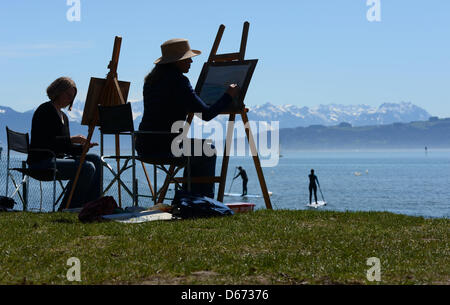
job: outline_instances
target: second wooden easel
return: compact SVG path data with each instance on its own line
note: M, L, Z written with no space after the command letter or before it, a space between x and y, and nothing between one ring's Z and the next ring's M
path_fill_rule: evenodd
M83 115L82 125L88 125L88 136L81 155L79 164L68 200L65 207L67 210L70 205L79 177L82 167L86 157L93 134L95 128L98 124L98 112L97 105L110 106L118 105L127 103L123 93L128 94L129 82L120 82L125 84L126 89L121 89L118 79L117 72L118 63L120 52L122 37L116 36L115 38L112 58L108 66L109 72L107 75L106 80L91 78L91 81L88 94ZM120 155L119 135L116 135L116 155ZM119 202L121 204L121 196L120 185L118 182ZM117 163L118 169L120 160L117 158ZM100 90L99 96L96 95L96 91ZM89 99L91 92L93 97L94 98Z
M238 111L220 113L229 115L229 123L227 129L227 133L221 172L220 176L212 177L195 177L191 179L191 183L219 183L219 187L217 200L223 202L230 153L233 134L234 123L236 118L236 114L240 114L245 127L245 132L247 137L261 189L265 203L267 209L272 209L272 205L263 173L259 157L247 115L248 109L244 106ZM244 22L243 31L241 40L240 51L235 53L217 54L218 49L225 29L225 25L220 25L216 38L209 56L208 63L244 61L248 35L249 29L249 22ZM158 199L158 203L162 202L167 191L169 183L172 183L167 176ZM192 113L187 116L186 124L191 124L194 116ZM168 169L172 173L176 167L172 166ZM174 178L178 182L183 182L183 178Z

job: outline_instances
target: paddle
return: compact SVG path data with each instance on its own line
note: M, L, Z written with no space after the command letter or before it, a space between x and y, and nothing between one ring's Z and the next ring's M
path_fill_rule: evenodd
M326 202L324 198L323 194L320 187L320 184L317 178L317 181L320 193L321 193L322 199L325 203Z
M237 168L236 166L235 171L235 172L234 171L232 182L230 186L228 194L229 193L231 193L231 188L233 184L235 179L235 176Z

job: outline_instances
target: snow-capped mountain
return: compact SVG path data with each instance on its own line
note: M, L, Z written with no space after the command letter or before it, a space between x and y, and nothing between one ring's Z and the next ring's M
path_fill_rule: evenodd
M256 106L250 106L249 117L250 121L263 121L267 122L274 121L279 121L279 128L306 127L312 125L319 125L334 126L344 122L350 123L354 126L369 125L383 125L384 129L377 130L380 139L384 139L392 133L392 123L407 123L413 121L429 121L430 115L427 111L410 103L386 103L376 107L365 105L352 105L348 106L331 104L314 107L301 107L293 105L275 105L268 103ZM13 130L21 132L31 132L31 122L34 109L24 112L18 112L8 107L0 106L0 131L0 142L2 146L6 145L6 138L5 125ZM312 136L313 140L306 140L292 134L294 129L285 129L280 132L280 143L289 149L290 145L308 147L314 144L314 139L318 138L322 139L326 135L318 136L308 129L306 135ZM65 111L70 119L70 130L73 135L79 134L88 135L87 126L80 125L84 108L84 102L76 101L73 106L72 111ZM137 129L143 114L143 101L132 102L133 115L136 129ZM339 137L333 133L326 142L335 148L342 144L349 145L354 139L350 139ZM423 137L422 133L407 132L401 137L406 139ZM443 131L439 129L436 133L425 136L431 139L435 137L440 140ZM228 116L223 115L214 119L223 124L227 121ZM99 133L97 127L94 132L93 141L99 143ZM365 138L364 134L350 133L357 138ZM204 124L206 123L194 118L194 125ZM396 142L399 146L401 141L396 138ZM298 130L299 134L302 135L302 130ZM122 143L126 148L128 144ZM197 129L191 127L191 131ZM241 116L237 116L238 121ZM438 139L435 143L440 143Z
M336 104L320 105L316 107L301 107L293 105L275 105L268 103L252 107L249 107L249 119L253 120L280 121L280 128L304 127L318 124L327 126L336 125L342 122L346 122L356 126L390 124L396 122L424 121L429 119L430 115L427 111L411 103L402 102L400 103L385 103L377 107L362 104L360 105L340 105Z

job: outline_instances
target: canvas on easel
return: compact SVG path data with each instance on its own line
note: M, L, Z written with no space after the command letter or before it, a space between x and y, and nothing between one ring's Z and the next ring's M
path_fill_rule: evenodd
M91 77L88 91L83 113L82 120L81 124L89 126L92 121L98 127L98 119L95 117L97 113L98 105L102 103L101 97L102 91L106 84L107 80L102 78ZM124 101L126 101L128 96L130 86L130 82L118 81L122 94Z
M238 112L242 110L244 106L243 102L252 76L258 60L253 60L236 61L224 62L208 62L204 64L195 89L200 98L208 105L213 105L226 91L230 84L237 84L240 89L239 95L233 99L232 104L223 112Z

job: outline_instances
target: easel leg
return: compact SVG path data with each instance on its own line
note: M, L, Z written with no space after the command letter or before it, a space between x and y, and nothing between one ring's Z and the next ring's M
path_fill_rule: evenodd
M149 188L153 197L155 196L155 193L153 188L151 184L150 177L149 179L148 173L145 166L144 162L141 162L146 178Z
M229 121L227 129L227 133L224 151L224 156L223 156L221 172L220 181L217 199L218 201L223 202L225 186L226 182L227 172L231 147L231 142L233 138L233 132L235 120L235 114L230 114L229 119Z
M265 180L262 170L258 154L254 140L253 135L250 129L249 120L244 110L241 114L245 129L250 148L253 158L259 181L264 199L267 209L272 209L272 207Z
M120 135L116 134L115 137L115 144L116 156L119 156L120 154ZM121 187L119 182L118 184L118 197L119 205L120 209L122 207L121 196ZM120 160L118 157L116 160L117 165L118 179L120 179Z
M75 177L72 187L65 209L68 209L70 205L79 177L80 173L86 157L87 153L89 149L89 144L91 141L93 134L95 126L96 125L89 125L89 129L88 136L86 142L86 143L83 147L82 155L81 155L78 168Z

